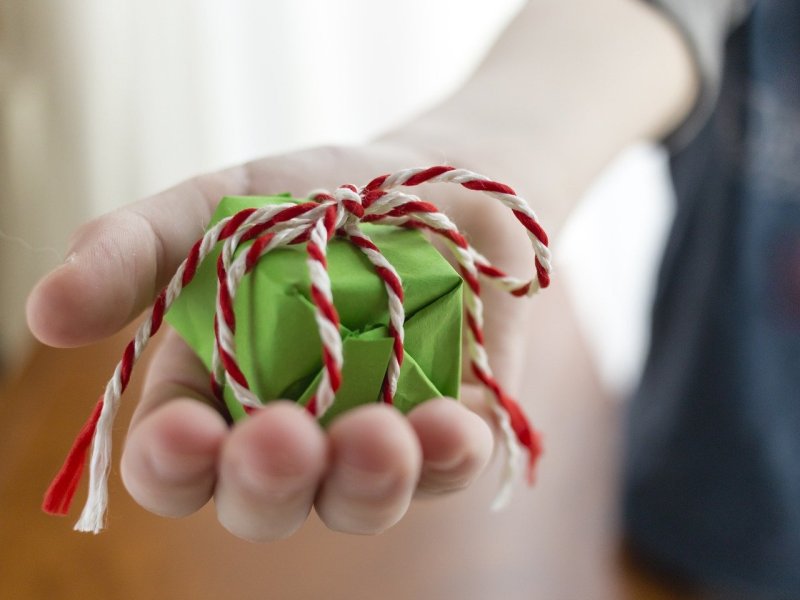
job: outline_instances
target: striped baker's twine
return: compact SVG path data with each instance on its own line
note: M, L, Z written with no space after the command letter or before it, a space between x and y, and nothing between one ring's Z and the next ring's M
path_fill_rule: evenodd
M522 447L527 450L529 479L541 450L538 434L532 429L518 404L506 394L493 374L484 345L480 277L513 296L532 295L549 284L551 268L547 237L530 206L509 187L467 170L446 166L404 170L379 177L360 189L344 184L332 194L324 191L311 192L310 201L299 204L290 203L245 209L215 224L197 241L167 286L156 299L150 313L128 346L90 417L45 496L43 508L53 514L66 514L79 481L86 453L91 443L89 495L75 530L97 532L103 529L108 499L107 487L111 454L111 430L121 396L129 382L132 369L149 339L159 330L165 314L185 286L193 280L198 266L221 241L222 247L216 264L218 277L211 373L212 390L221 400L225 385L248 412L261 406L236 360L234 299L240 283L264 255L281 246L306 243L311 286L310 291L322 345L323 377L306 408L319 418L331 407L342 379L342 341L327 268L326 250L329 239L338 234L349 240L363 252L386 287L389 309L389 332L393 340L393 352L386 371L381 396L384 403L393 403L403 358L403 291L400 276L359 226L360 221L428 230L445 241L466 283L465 296L468 353L472 371L490 393L491 405L507 454L506 467L495 507L505 504L517 471ZM396 188L439 182L456 183L468 189L483 192L505 204L526 229L535 254L535 275L528 281L505 274L472 247L451 220L430 203ZM249 242L247 249L237 252L241 245Z

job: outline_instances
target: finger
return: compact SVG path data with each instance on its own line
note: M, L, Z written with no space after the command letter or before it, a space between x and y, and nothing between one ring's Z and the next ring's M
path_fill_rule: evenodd
M424 403L410 412L408 418L419 440L423 455L422 470L417 491L424 493L440 494L467 488L485 468L491 456L493 444L492 431L482 418L454 400L443 398L439 398Z
M213 395L210 384L209 372L197 354L174 329L167 327L153 349L143 386L141 398L132 416L130 428L134 429L140 420L150 413L177 398L189 398L216 409L227 417L227 411Z
M470 244L487 258L490 263L513 276L526 280L535 274L534 254L525 229L518 222L512 211L493 198L457 187L432 186L424 189L423 198L434 201L468 239ZM497 379L506 385L514 383L524 369L525 361L523 327L531 311L533 298L516 297L495 287L489 278L481 278L481 298L483 302L483 343L491 359L491 366ZM445 240L438 236L432 236L431 241L444 257L458 269L457 263ZM465 346L462 354L464 379L471 383L478 383L468 360L471 354Z
M335 420L329 428L331 451L331 467L314 505L320 517L329 528L347 533L374 534L385 530L398 522L407 510L419 476L421 460L419 443L407 420L394 409L383 405L368 405L353 410Z
M226 422L218 411L212 410L208 390L208 375L201 361L174 331L169 330L156 350L144 386L142 398L134 414L122 458L122 474L125 485L135 500L148 509L159 514L176 517L187 515L202 507L212 495L216 479L217 463L221 445L228 431Z
M236 536L253 541L267 541L285 538L298 529L308 516L319 483L327 464L327 443L323 432L315 420L301 406L287 402L277 402L268 405L235 427L224 445L220 461L219 476L215 497L218 519L223 526Z
M528 339L525 333L531 331L527 324L535 310L534 304L539 298L516 297L486 285L481 296L484 302L484 343L494 377L509 391L517 388L520 380L524 379L526 371L529 366L529 357L525 350ZM475 375L469 362L470 353L465 344L462 355L464 362L463 368L464 380L476 385L479 381Z
M91 221L78 230L73 238L66 262L41 280L32 292L27 303L27 315L30 328L36 337L50 345L68 347L89 343L112 334L141 312L153 299L157 291L166 284L195 241L201 236L216 204L223 195L247 194L249 186L245 166L198 177L159 194L132 204Z
M217 458L227 431L226 424L219 414L209 407L190 399L177 399L149 413L129 434L121 464L122 479L131 496L146 509L163 516L180 517L190 514L202 507L212 495L216 479Z

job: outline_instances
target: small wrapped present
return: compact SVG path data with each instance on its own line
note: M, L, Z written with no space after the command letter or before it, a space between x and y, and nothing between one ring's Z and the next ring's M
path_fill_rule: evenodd
M301 243L278 248L263 257L249 275L243 279L235 299L237 363L261 403L276 399L296 400L305 406L318 388L324 367L305 248ZM389 226L365 224L362 229L396 271L403 286L404 355L392 403L403 412L428 399L444 396L458 398L461 366L462 279L418 231ZM343 348L343 370L334 402L321 419L323 424L350 407L379 401L393 350L386 286L365 254L344 238L333 238L327 246L327 264ZM214 339L215 296L218 284L216 266L220 251L219 247L201 264L193 280L172 306L166 318L211 370ZM212 218L212 225L245 209L298 202L285 196L269 197L225 197ZM229 386L225 388L225 403L235 421L245 416L245 411ZM253 242L239 246L240 254Z
M507 457L503 483L495 505L505 504L521 451L527 452L529 481L541 449L538 435L530 426L520 406L506 394L494 376L483 343L483 305L480 298L481 279L515 296L531 295L549 284L550 262L547 237L527 203L508 186L472 172L448 166L409 169L378 177L362 188L343 184L333 194L318 190L302 202L283 197L230 197L222 200L206 233L195 243L127 347L120 362L44 498L43 509L50 514L66 514L80 480L86 456L91 445L89 495L75 530L97 532L104 528L113 421L133 367L150 338L159 330L166 316L209 367L213 392L235 420L277 398L296 399L324 423L354 405L382 401L405 411L430 398L458 395L461 362L462 300L470 370L485 387ZM507 275L473 248L451 220L433 205L398 188L441 181L485 193L508 207L527 231L535 254L535 275L528 281ZM458 275L417 230L424 230L443 240L458 267Z

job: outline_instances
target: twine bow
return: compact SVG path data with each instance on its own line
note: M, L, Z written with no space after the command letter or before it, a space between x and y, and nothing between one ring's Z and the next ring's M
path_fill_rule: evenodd
M548 286L551 267L547 236L530 207L510 187L467 170L446 166L403 170L376 178L361 189L345 184L331 193L319 190L309 194L310 200L299 204L290 203L245 209L216 223L194 245L166 287L158 294L150 313L127 346L103 394L76 439L62 467L45 494L43 509L50 514L67 514L91 444L89 495L75 529L97 533L103 528L108 498L107 484L110 469L112 424L133 367L151 337L160 329L164 315L184 288L193 280L199 265L221 241L222 247L217 262L218 278L210 386L220 401L226 385L248 413L262 406L236 361L234 299L240 283L264 255L281 246L305 243L311 284L310 292L322 345L323 375L306 409L318 418L326 413L340 385L343 360L338 314L333 301L326 259L327 244L335 234L346 238L363 252L386 287L389 309L389 332L394 345L382 386L382 401L392 405L403 360L403 290L400 276L358 224L367 222L427 230L444 241L464 278L467 346L472 372L490 393L491 405L507 454L503 483L493 506L506 504L523 447L528 455L528 480L532 481L536 461L541 451L540 441L517 402L507 395L492 373L484 343L480 278L515 296L531 295ZM456 183L470 190L481 191L506 205L526 229L535 254L535 273L530 280L516 279L493 265L467 242L454 223L432 204L397 188L437 182ZM236 252L246 242L251 242L246 250Z

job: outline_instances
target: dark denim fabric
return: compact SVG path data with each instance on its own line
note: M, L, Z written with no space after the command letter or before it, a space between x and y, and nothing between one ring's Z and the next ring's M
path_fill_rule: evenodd
M670 158L678 203L677 214L662 265L653 316L651 348L642 381L630 405L626 427L625 522L633 545L664 565L701 582L734 586L778 598L800 598L800 0L763 0L728 39L721 96L713 114L695 140Z

